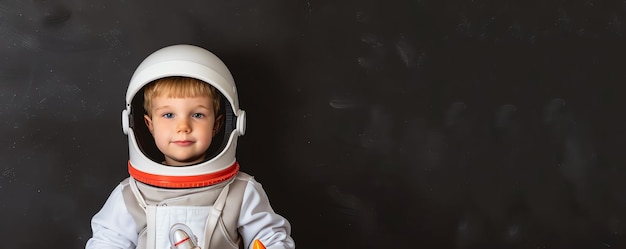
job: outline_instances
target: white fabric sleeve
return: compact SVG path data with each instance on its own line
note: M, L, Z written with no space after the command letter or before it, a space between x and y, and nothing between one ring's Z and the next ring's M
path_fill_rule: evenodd
M252 178L248 183L244 192L243 201L238 222L239 229L245 248L251 248L254 239L259 239L267 249L291 249L295 248L295 243L291 236L291 226L287 219L275 213L271 207L267 196L260 183Z
M93 235L86 243L86 249L128 249L136 247L137 237L136 225L134 220L128 211L125 204L122 192L123 187L120 183L113 191L100 211L92 218L91 223Z

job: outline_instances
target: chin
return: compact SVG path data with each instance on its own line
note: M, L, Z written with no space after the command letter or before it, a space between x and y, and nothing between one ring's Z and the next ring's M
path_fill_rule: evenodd
M204 159L203 157L170 157L172 161L177 162L175 163L179 166L186 166L200 163L205 160Z

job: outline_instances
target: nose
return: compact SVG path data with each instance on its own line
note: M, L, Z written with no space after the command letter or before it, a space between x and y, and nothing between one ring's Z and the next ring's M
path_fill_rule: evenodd
M177 124L176 129L178 134L179 133L189 133L191 132L191 128L189 124L189 120L187 119L181 119Z

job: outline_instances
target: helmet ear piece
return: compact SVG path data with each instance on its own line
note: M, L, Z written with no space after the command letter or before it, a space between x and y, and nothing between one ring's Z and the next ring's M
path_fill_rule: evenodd
M246 114L244 110L238 109L238 115L234 114L233 108L228 101L224 101L223 104L225 110L225 117L224 126L227 134L229 134L233 131L237 132L239 136L245 135L246 125ZM224 141L225 143L228 141Z
M124 109L121 114L122 126L122 130L125 135L128 135L128 132L130 128L130 124L129 120L130 120L129 114L127 109Z
M237 131L241 136L245 134L246 128L246 114L244 110L240 110L239 112L239 116L237 117L236 128Z

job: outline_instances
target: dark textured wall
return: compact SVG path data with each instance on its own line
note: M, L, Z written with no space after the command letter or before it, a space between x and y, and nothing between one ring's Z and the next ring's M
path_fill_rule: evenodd
M203 46L220 56L231 69L239 87L241 108L248 112L248 132L239 140L238 157L243 170L256 176L268 193L275 209L290 220L298 248L626 248L626 183L623 85L626 81L626 3L622 1L536 1L528 0L474 1L404 0L302 1L296 0L150 1L7 0L0 2L0 234L2 248L82 248L91 234L89 222L117 183L126 177L127 142L121 131L120 114L128 81L138 63L153 50L178 42Z

